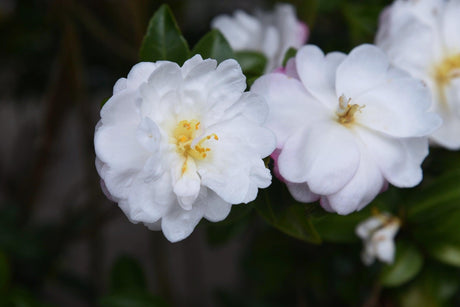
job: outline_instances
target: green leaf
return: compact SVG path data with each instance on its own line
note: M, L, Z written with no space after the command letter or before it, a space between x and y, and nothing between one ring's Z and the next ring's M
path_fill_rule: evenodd
M233 51L229 44L223 35L217 30L212 30L205 35L201 39L195 46L192 51L192 55L199 54L205 59L208 58L216 59L219 63L227 59L231 58L235 58Z
M123 290L133 290L146 289L146 282L144 274L142 268L136 259L132 258L128 256L120 256L116 261L112 268L110 275L110 282L111 280L110 289L111 293L116 293Z
M422 267L423 263L423 258L419 251L414 246L409 243L403 241L399 241L396 247L396 252L394 264L385 266L382 270L380 278L384 286L391 287L395 287L403 284L411 280L418 274Z
M282 61L282 66L285 67L289 59L296 56L297 50L296 48L290 47L286 52L284 56L283 63Z
M247 51L239 51L235 53L235 57L241 66L244 74L254 76L258 76L262 75L265 71L267 60L265 56L261 52Z
M153 62L160 60L166 60L176 62L180 65L189 57L189 47L180 30L171 11L168 6L164 4L154 14L149 23L148 28L140 49L140 60Z
M446 264L455 266L460 267L460 246L443 242L435 244L429 248L428 253L436 259Z
M321 239L312 223L311 219L318 211L318 205L312 204L300 204L295 202L290 195L285 186L278 181L274 181L270 189L266 189L262 195L254 204L257 211L269 224L286 234L298 239L301 240L312 243L321 243ZM323 211L321 208L319 211Z
M126 292L122 292L116 293L102 297L99 301L99 306L104 307L143 307L147 306L152 307L165 307L169 306L161 297L154 296L149 293L145 291L130 291Z

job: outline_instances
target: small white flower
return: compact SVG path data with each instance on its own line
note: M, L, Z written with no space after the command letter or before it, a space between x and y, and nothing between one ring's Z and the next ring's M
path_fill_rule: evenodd
M284 4L278 4L273 12L257 12L255 17L237 9L232 17L224 15L217 16L212 22L212 27L218 29L226 38L233 49L239 51L245 50L258 51L262 53L266 56L268 61L266 71L269 72L281 66L286 51L291 47L298 48L306 42L308 35L308 28L306 24L297 20L295 9L292 5Z
M231 204L247 203L255 199L259 188L266 188L271 183L271 176L262 159L270 154L276 145L273 133L262 126L268 112L266 103L256 95L249 92L243 92L246 86L245 78L237 61L227 60L217 66L217 61L210 59L204 60L198 55L186 61L181 68L175 63L164 61L153 63L140 63L134 66L126 78L119 79L114 87L114 93L101 110L101 119L96 128L95 137L96 165L103 182L102 186L110 198L116 201L127 216L134 223L141 222L152 229L161 229L168 240L173 242L184 239L191 233L202 217L212 221L222 221L229 213Z
M390 264L394 262L395 248L394 238L399 229L400 225L399 219L386 213L381 214L379 213L357 225L356 230L356 234L363 240L364 248L361 256L363 261L367 265L371 265L376 258L383 262Z
M422 180L421 164L428 153L427 135L433 132L441 123L439 116L426 110L430 107L430 94L422 82L395 68L391 67L384 53L374 45L363 45L356 48L348 55L336 52L325 55L318 47L308 45L298 50L296 57L287 63L286 74L274 73L263 76L254 83L252 90L266 97L270 110L266 125L276 133L279 153L277 164L280 175L286 180L293 197L302 202L310 202L318 200L326 210L346 214L359 210L372 201L377 194L386 188L388 182L399 187L412 187Z
M386 51L392 63L396 66L407 71L413 76L424 81L430 89L433 101L432 109L443 117L443 126L432 134L431 139L436 143L449 149L460 149L460 34L460 0L397 0L381 14L379 30L376 39L376 44Z

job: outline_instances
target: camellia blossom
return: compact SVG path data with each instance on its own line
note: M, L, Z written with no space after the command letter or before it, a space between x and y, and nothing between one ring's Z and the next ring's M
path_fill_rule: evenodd
M232 204L247 203L255 199L259 188L270 186L271 176L262 159L270 154L275 148L275 137L271 131L262 126L268 113L267 104L257 95L244 91L246 84L239 64L233 60L227 60L218 65L216 61L196 55L180 67L175 63L164 61L153 63L145 62L135 65L126 78L119 79L114 87L113 95L102 108L100 121L97 125L95 135L96 166L101 177L103 188L111 199L117 202L128 218L134 223L141 222L153 230L161 229L168 240L174 242L188 237L202 217L214 222L222 220L228 215Z
M381 14L379 30L376 39L376 44L386 51L392 64L407 71L413 76L424 81L430 89L433 102L433 110L441 115L443 122L443 126L432 134L431 139L439 145L451 149L460 149L460 37L459 33L460 27L460 0L397 0Z
M257 12L255 16L250 15L238 9L232 17L225 15L220 15L213 19L211 26L219 30L225 37L233 49L239 51L257 51L263 53L267 58L266 72L270 72L276 68L281 67L285 53L290 47L297 48L305 44L308 37L309 31L306 24L297 20L295 9L292 5L286 4L278 4L273 12Z
M366 265L370 265L374 262L376 258L381 261L390 264L394 262L395 248L394 238L398 231L400 226L400 220L396 217L394 217L387 213L378 213L362 222L356 227L356 234L363 240L364 248L361 256L363 261Z
M272 73L261 77L252 85L252 90L266 98L270 109L266 125L277 135L276 165L280 175L285 181L294 198L302 202L312 202L319 199L322 206L328 211L348 214L365 206L390 183L399 187L413 187L422 180L421 164L428 153L428 141L426 137L442 124L439 116L429 111L430 103L429 91L422 82L411 77L407 73L392 67L383 51L372 45L362 45L352 50L348 56L337 51L326 55L316 46L308 45L298 50L296 57L288 62L285 73Z

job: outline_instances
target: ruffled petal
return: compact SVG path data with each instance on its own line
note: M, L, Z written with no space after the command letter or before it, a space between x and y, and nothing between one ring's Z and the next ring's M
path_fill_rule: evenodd
M460 53L460 35L459 37L460 21L459 17L460 15L460 2L452 0L451 1L447 1L445 5L444 14L442 19L443 25L442 24L444 42L449 50Z
M385 134L397 137L417 137L429 135L437 129L441 125L442 121L438 115L428 111L430 104L430 94L427 88L421 81L408 77L402 77L400 78L388 78L377 86L360 95L352 97L352 102L364 107L360 111L355 114L356 121L360 124Z
M361 157L359 167L354 176L343 188L336 193L323 197L327 199L328 205L336 212L342 215L350 214L355 211L360 210L372 201L380 192L385 183L385 181L378 167L368 153L363 152L364 148L361 148Z
M171 211L162 218L161 223L161 228L166 238L171 242L176 242L184 239L190 235L203 216L204 212L204 208L201 206L196 206L189 210L184 210L177 204Z
M328 115L319 102L316 101L305 89L300 81L289 77L283 74L275 73L263 76L254 83L251 90L265 98L269 107L269 113L266 122L266 126L272 130L276 134L277 140L277 147L282 148L287 138L294 133L301 127L314 121L324 118Z
M278 160L278 164L281 175L287 180L294 183L298 183L307 182L312 192L322 195L326 195L334 193L340 190L354 175L358 167L360 158L360 153L354 137L348 130L332 120L317 123L308 130L305 129L295 134L288 139L283 147Z
M320 196L312 192L309 187L307 183L296 183L286 182L287 187L289 191L294 199L300 202L309 203L317 201L320 197Z
M359 129L358 132L362 141L366 144L367 149L380 169L384 177L392 184L398 187L412 187L421 182L423 176L421 166L422 161L428 154L428 142L427 138L397 139L385 136L375 132L368 131L364 129Z
M218 222L223 220L227 217L230 212L232 205L225 201L221 198L214 192L212 190L206 189L207 191L204 196L199 198L193 206L199 206L203 207L204 217L208 220L212 222Z
M338 52L330 53L326 56L324 54L317 46L308 45L298 50L296 57L296 63L297 71L303 84L308 91L322 103L330 109L337 109L338 98L342 93L337 96L335 89L336 75L337 67L347 57L343 54Z

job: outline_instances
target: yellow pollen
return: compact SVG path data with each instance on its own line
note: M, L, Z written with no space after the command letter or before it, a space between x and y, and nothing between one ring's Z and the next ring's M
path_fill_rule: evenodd
M197 160L201 160L207 158L207 152L211 151L211 149L204 146L204 143L212 138L215 140L219 139L217 135L213 133L202 138L193 146L192 145L195 139L197 132L200 128L200 121L194 120L181 120L175 129L174 128L172 142L176 145L176 149L178 153L184 155L185 159L181 169L183 175L187 170L187 164L189 157Z
M435 65L433 70L433 74L436 84L438 93L441 103L444 107L448 107L445 90L446 86L450 85L452 79L460 78L460 54L455 54L445 58L440 62Z
M339 97L339 107L337 112L336 113L338 117L337 119L340 124L347 125L352 124L354 121L354 114L359 111L360 112L365 106L366 105L361 106L357 104L350 105L351 98L347 99L344 94Z

